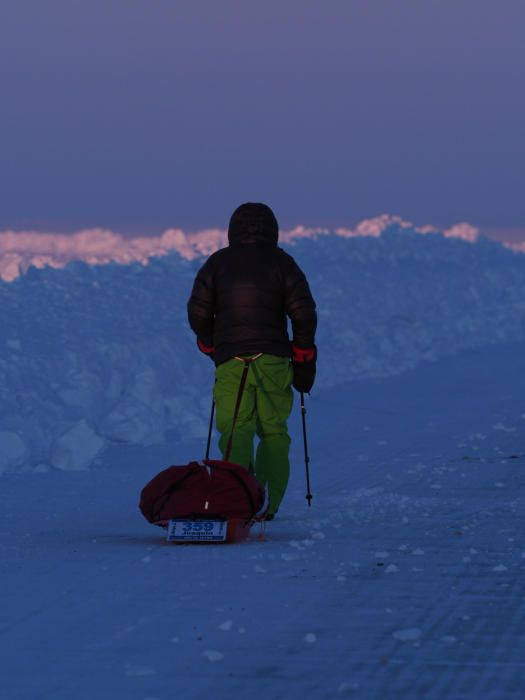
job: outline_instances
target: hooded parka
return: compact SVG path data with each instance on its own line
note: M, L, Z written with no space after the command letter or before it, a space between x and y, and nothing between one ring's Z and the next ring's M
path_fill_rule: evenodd
M219 365L237 355L262 353L285 357L291 354L286 317L290 318L294 345L301 348L311 348L314 344L317 319L314 301L304 274L292 257L278 246L278 225L270 208L262 204L244 204L235 211L231 218L228 231L229 246L214 253L201 268L196 277L188 304L188 317L191 327L204 347L213 347L215 364Z

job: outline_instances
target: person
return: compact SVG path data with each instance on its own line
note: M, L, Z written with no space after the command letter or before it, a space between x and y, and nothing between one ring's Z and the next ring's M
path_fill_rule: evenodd
M292 385L300 392L309 392L315 380L317 352L315 341L317 320L315 303L305 276L293 258L278 246L279 227L273 212L267 205L260 203L245 203L238 207L231 216L228 229L228 246L212 254L197 273L188 304L188 321L196 335L198 348L216 363L214 395L219 443L223 458L254 471L256 479L268 490L269 504L265 519L271 520L277 512L288 484L290 470L289 457L290 439L286 425L293 404ZM250 361L233 434L232 427L245 358ZM292 340L289 339L287 317L291 320ZM254 460L254 438L256 434L259 440ZM228 441L232 450L228 456Z

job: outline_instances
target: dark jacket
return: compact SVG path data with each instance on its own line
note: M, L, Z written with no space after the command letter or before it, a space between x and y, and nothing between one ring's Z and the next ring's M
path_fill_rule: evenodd
M287 330L287 315L291 321L293 343L300 348L310 348L314 345L317 319L314 301L304 274L291 256L277 246L277 238L260 231L229 236L229 247L219 250L210 257L197 274L188 304L189 324L203 345L214 349L214 361L218 365L237 355L263 353L284 356L291 356L290 341Z

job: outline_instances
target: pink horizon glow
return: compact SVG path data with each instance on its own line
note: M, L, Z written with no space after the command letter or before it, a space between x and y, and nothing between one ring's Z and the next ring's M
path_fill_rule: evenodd
M30 231L10 231L0 232L0 278L9 282L15 280L32 266L39 268L47 267L61 268L73 261L82 261L92 265L100 265L112 263L125 264L136 262L147 265L151 258L164 256L176 250L186 261L209 255L227 244L227 232L222 229L206 229L192 234L177 228L168 229L158 236L127 237L104 228L93 228L69 234L45 233ZM333 231L326 228L298 226L280 233L280 242L293 244L297 240L322 236L331 233L347 238L367 236L378 237L390 226L395 225L403 229L409 229L421 234L437 233L438 229L429 225L417 226L397 216L382 215L361 221L353 228L338 228ZM476 242L480 234L479 228L462 221L441 232L445 237L456 238L472 243ZM514 249L525 253L525 244L507 244Z

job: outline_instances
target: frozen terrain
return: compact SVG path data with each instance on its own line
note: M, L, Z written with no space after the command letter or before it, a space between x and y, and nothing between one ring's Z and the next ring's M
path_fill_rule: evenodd
M186 322L186 303L201 257L188 260L176 252L150 261L149 265L90 265L74 262L62 270L29 268L27 274L9 283L0 281L0 456L0 472L28 468L89 469L108 446L116 444L162 444L167 440L190 436L203 438L207 430L211 383L210 362L195 351L195 339ZM493 343L525 339L525 256L484 240L472 243L435 234L424 235L396 226L376 237L351 238L327 234L314 239L298 239L289 248L307 273L319 307L319 391L353 379L394 375L425 361Z
M202 455L213 368L197 354L184 321L184 304L199 260L187 261L174 254L142 266L69 266L62 270L35 270L0 288L0 443L2 508L0 514L0 687L6 700L226 698L337 698L425 700L522 700L525 681L525 527L525 402L521 380L525 373L525 257L481 240L475 244L396 230L372 239L332 237L297 242L292 251L309 275L320 307L320 373L307 407L314 505L306 507L298 412L292 415L294 473L283 508L261 541L257 528L248 542L230 546L181 546L165 544L162 533L142 520L137 507L139 489L158 469Z

